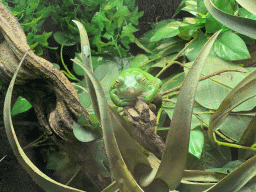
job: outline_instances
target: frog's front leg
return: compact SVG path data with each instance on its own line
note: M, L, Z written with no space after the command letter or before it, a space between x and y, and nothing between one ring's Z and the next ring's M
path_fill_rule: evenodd
M159 87L153 84L149 84L146 89L141 95L141 99L147 102L151 102L154 98L159 88Z
M126 100L128 99L120 98L118 94L118 90L116 89L112 89L114 90L110 91L110 95L111 99L115 105L120 106L118 107L123 107L128 105L130 103Z

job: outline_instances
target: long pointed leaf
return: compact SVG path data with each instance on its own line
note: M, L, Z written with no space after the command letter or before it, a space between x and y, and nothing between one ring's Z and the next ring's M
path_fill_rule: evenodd
M90 71L93 71L92 63L91 58L91 54L89 41L86 30L85 29L83 25L79 22L75 20L72 20L77 26L79 30L81 43L81 50L82 52L80 56L81 57L83 62L82 64L90 69ZM89 91L89 93L94 111L95 114L99 121L100 118L100 115L98 103L96 93L90 78L89 79L85 73L85 76L87 84ZM76 58L75 57L74 62L78 62L80 61Z
M239 4L250 12L254 14L255 16L256 14L256 0L236 0Z
M256 175L256 165L255 167L256 161L256 157L253 157L238 167L233 171L229 174L217 184L214 186L205 191L210 192L219 192L223 191L228 192L234 192L238 191L251 179Z
M194 100L199 79L206 59L215 40L220 32L221 31L217 31L208 41L194 62L192 67L186 77L181 88L177 101L173 115L171 124L168 133L166 141L166 147L162 159L162 161L157 172L156 177L161 179L165 181L168 185L170 190L174 190L179 184L181 180L183 172L185 168L187 157L189 142L191 122L191 116L192 116Z
M104 94L104 92L100 84L95 76L90 69L79 61L76 61L72 60L82 68L90 79L95 90L96 95L98 103L100 115L100 120L102 128L104 142L111 168L111 170L120 190L123 192L128 192L132 191L137 192L141 192L143 191L140 187L136 182L131 174L128 169L122 157L117 144L113 129L112 127L116 125L114 124L113 124L106 98Z
M11 101L12 93L16 77L23 61L24 60L27 53L23 56L23 57L21 61L14 74L7 91L4 104L4 122L7 135L10 144L17 158L21 164L26 170L28 173L33 179L41 187L46 191L53 192L59 191L68 192L76 192L74 191L84 192L81 190L79 190L62 184L55 181L40 171L30 160L26 155L21 147L19 143L14 129L13 126L11 118Z
M73 61L79 65L84 69L86 76L88 76L87 81L91 83L89 87L90 95L93 91L93 95L90 96L95 102L94 110L99 111L99 119L102 125L104 141L107 152L110 162L113 174L121 190L130 191L133 187L135 191L140 191L141 189L133 179L131 175L126 166L128 167L130 171L133 171L135 166L141 163L145 165L150 169L150 164L147 159L138 147L133 141L129 134L123 128L126 121L112 110L110 110L108 105L102 88L92 72L90 53L88 37L81 37L81 46L82 52L81 56L84 62L82 63L77 59ZM86 31L81 23L77 21L73 21L79 26L80 36L87 36ZM120 147L125 159L130 159L127 165L124 162L119 150ZM116 160L119 159L119 162L114 165L111 161L113 156ZM117 147L116 139L117 138L118 145ZM120 183L124 181L124 183ZM114 129L113 131L112 126Z
M232 15L229 14L224 12L216 7L215 6L211 1L212 0L204 0L205 5L208 10L212 15L215 19L224 25L240 33L252 38L256 39L256 21L251 19L245 18L240 17Z
M213 132L217 129L220 124L224 122L227 117L229 112L237 106L251 98L256 96L256 90L255 92L256 86L256 71L246 77L239 83L235 86L235 87L226 97L222 102L219 107L213 114L210 119L208 131L208 136L212 143L214 143Z

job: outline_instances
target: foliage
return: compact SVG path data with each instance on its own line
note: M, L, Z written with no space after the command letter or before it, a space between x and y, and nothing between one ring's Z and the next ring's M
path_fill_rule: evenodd
M253 35L245 37L247 29L255 32L254 27L249 25L256 16L239 6L235 0L213 0L215 7L209 9L209 0L183 0L175 14L182 10L190 12L194 17L184 18L183 21L167 20L152 25L152 29L137 40L133 35L134 30L132 19L129 24L124 21L128 13L129 7L118 9L124 5L120 1L92 2L91 10L87 10L91 20L82 20L83 14L78 11L86 9L83 3L73 5L74 1L64 1L62 5L57 5L56 10L62 7L62 19L55 15L55 19L63 23L63 31L55 34L55 38L60 44L69 45L78 43L77 29L71 22L71 16L66 16L71 5L76 8L72 15L82 22L75 22L79 29L81 40L81 53L77 53L73 60L74 70L77 75L84 76L83 80L73 83L78 92L80 102L90 113L94 125L89 125L82 116L74 125L74 133L78 140L85 142L96 140L101 143L96 133L100 132L103 137L109 160L118 156L118 161L114 164L110 161L111 173L117 181L111 184L118 186L122 191L129 191L130 187L137 191L142 191L141 186L155 187L163 191L167 191L176 189L180 191L189 191L196 185L200 191L236 191L249 189L255 185L248 182L255 174L255 157L244 163L241 163L253 153L251 150L255 150L255 104L255 68L245 68L241 65L235 64L231 61L245 59L250 56L245 44L254 44ZM165 137L167 141L167 146L160 164L150 156L146 159L125 130L128 122L114 110L109 109L108 104L118 111L121 111L111 102L108 92L110 81L125 67L139 67L162 79L163 85L159 91L163 99L163 104L157 115L157 132ZM137 163L149 166L157 164L157 168L153 167L154 172L150 175L146 174L136 183L132 174ZM126 49L131 41L146 52L133 57L124 57L128 51L117 45L117 38ZM102 175L108 176L103 161L104 157L99 153L93 157ZM239 161L232 162L229 148L222 148L221 145L244 149L239 151ZM83 27L84 25L89 35L95 35L92 44L94 54L102 53L100 57L96 55L91 56L89 42ZM180 65L184 71L166 75L166 70L174 64ZM192 155L188 157L187 167L193 169L201 169L214 172L211 176L210 172L184 171L187 155L187 148ZM229 28L222 23L232 22L228 19L240 16L236 25ZM156 177L164 182L148 184ZM112 49L119 53L112 52L112 57L104 57L104 53L110 53ZM55 164L51 165L53 169L57 167L56 158L60 156L53 154ZM91 148L98 152L100 144L96 144ZM172 120L170 128L165 125L166 120ZM229 14L221 20L222 11ZM93 11L100 7L100 11L94 15ZM208 137L205 133L204 127L208 127ZM115 36L112 30L117 30L119 34ZM113 57L118 53L121 59ZM133 158L132 150L138 158ZM67 27L71 31L66 35ZM103 39L111 41L107 44ZM206 60L207 52L211 52ZM63 156L58 159L66 160ZM183 62L180 62L179 58L183 58ZM89 129L84 130L83 125ZM170 130L176 130L169 134ZM128 1L123 2L131 5ZM214 38L218 39L213 43ZM175 169L175 174L171 173ZM193 186L189 184L193 181ZM172 154L180 154L176 156Z
M27 36L27 40L29 45L30 45L31 49L35 51L37 55L42 55L43 53L43 49L41 48L46 48L57 49L53 47L49 47L47 42L48 38L52 35L52 32L43 32L43 34L39 34L41 28L40 28L44 22L46 18L48 18L52 11L53 11L53 7L49 5L48 1L40 2L40 0L33 0L35 1L29 0L20 1L16 0L2 0L1 2L8 7L8 8L18 20L23 28L23 29Z
M67 45L73 45L79 43L79 38L77 35L78 31L72 22L72 20L79 20L86 27L88 35L90 39L92 49L92 54L104 54L117 55L121 57L126 56L129 49L129 43L134 42L136 37L132 34L138 30L132 25L138 25L138 20L143 14L143 12L138 12L138 8L135 7L135 1L120 1L112 0L108 1L98 0L88 0L84 1L80 0L66 0L59 4L53 5L55 11L51 14L51 18L60 26L60 31L56 32L54 35L55 40L60 44Z

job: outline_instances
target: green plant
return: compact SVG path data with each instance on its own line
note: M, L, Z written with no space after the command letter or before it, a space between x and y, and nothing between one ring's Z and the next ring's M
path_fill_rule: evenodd
M132 26L138 24L138 19L143 15L143 11L138 13L138 8L135 8L135 1L118 1L112 0L108 1L98 0L93 0L81 1L83 0L71 1L66 0L59 4L54 5L54 11L51 18L60 25L60 31L56 32L54 35L55 40L60 44L67 45L73 45L79 43L79 37L77 37L78 30L77 29L72 22L73 19L79 20L86 27L88 35L91 40L92 54L109 54L109 55L122 57L126 56L129 49L129 43L134 42L135 38L133 33L138 30Z
M27 36L27 40L31 48L31 49L35 51L37 55L42 55L43 53L42 47L43 48L57 49L54 47L49 47L47 42L48 38L52 35L52 32L47 33L43 31L43 34L38 34L42 25L47 17L49 17L49 16L53 10L53 7L49 5L50 4L46 1L42 2L39 0L34 1L30 0L21 1L15 0L2 0L1 2L9 8L9 9L13 14L18 19L21 24L21 25Z
M255 21L245 18L234 19L239 12L246 12L234 1L215 1L215 4L220 6L224 9L232 7L233 13L227 14L214 7L209 0L205 0L206 7L201 5L202 1L198 0L198 7L195 6L194 1L183 1L177 12L182 9L191 12L199 18L186 18L182 21L163 21L153 25L152 30L134 41L138 46L145 50L147 54L142 54L135 57L122 59L129 62L130 67L139 67L155 74L165 82L160 90L163 100L163 104L157 115L158 126L156 128L156 132L166 137L167 145L160 164L152 155L146 158L127 132L128 122L114 110L109 108L108 103L119 112L122 110L114 106L109 98L108 91L110 82L119 72L119 64L113 57L109 60L103 57L91 56L89 42L82 23L75 21L80 33L81 43L81 52L73 59L75 72L79 75L84 75L84 79L75 83L82 105L90 112L90 116L93 120L93 125L89 125L82 115L73 126L74 133L79 141L88 142L100 139L95 133L100 129L111 165L111 171L116 181L103 191L113 191L119 189L123 191L128 191L132 188L136 191L148 190L147 186L152 191L167 191L175 189L179 191L190 191L195 187L200 191L232 191L247 190L254 187L255 183L252 179L256 172L254 167L255 163L255 156L244 163L240 162L249 157L255 149L255 121L253 109L255 105L255 75L254 68L248 69L229 61L248 57L248 52L242 39L252 43L256 37ZM216 141L220 145L245 149L244 154L239 154L240 161L232 161L229 149L216 145ZM140 172L137 180L133 179L135 167L139 162L143 166L152 168L151 172ZM165 75L165 71L174 64L179 64L185 72ZM48 180L43 176L46 183L53 188L56 184L60 190L74 190ZM100 172L104 175L108 175L100 156L96 158ZM207 171L184 171L188 152L194 156L188 155L187 167L191 169L202 169ZM181 62L176 59L181 57L186 58L191 62ZM165 123L166 119L171 119L171 126L167 127ZM220 23L232 23L230 29L224 26ZM208 127L208 138L203 128ZM11 116L6 111L5 117ZM81 72L81 68L85 71L86 75ZM91 128L85 130L82 126ZM40 180L40 174L35 177ZM244 38L246 34L251 38ZM214 34L218 29L223 29ZM212 18L218 18L218 22ZM133 158L135 152L137 158ZM212 25L217 27L211 29ZM114 163L113 159L118 159Z

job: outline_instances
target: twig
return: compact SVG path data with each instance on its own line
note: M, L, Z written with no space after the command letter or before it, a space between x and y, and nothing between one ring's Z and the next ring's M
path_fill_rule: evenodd
M225 72L229 72L231 71L235 72L248 73L247 71L239 70L240 69L236 69L224 68L226 69L222 69L214 72L208 75L206 75L200 78L199 81L201 81L209 78L220 74ZM164 95L170 93L170 92L179 91L182 85L182 83L180 86L176 87L161 93L161 95Z

